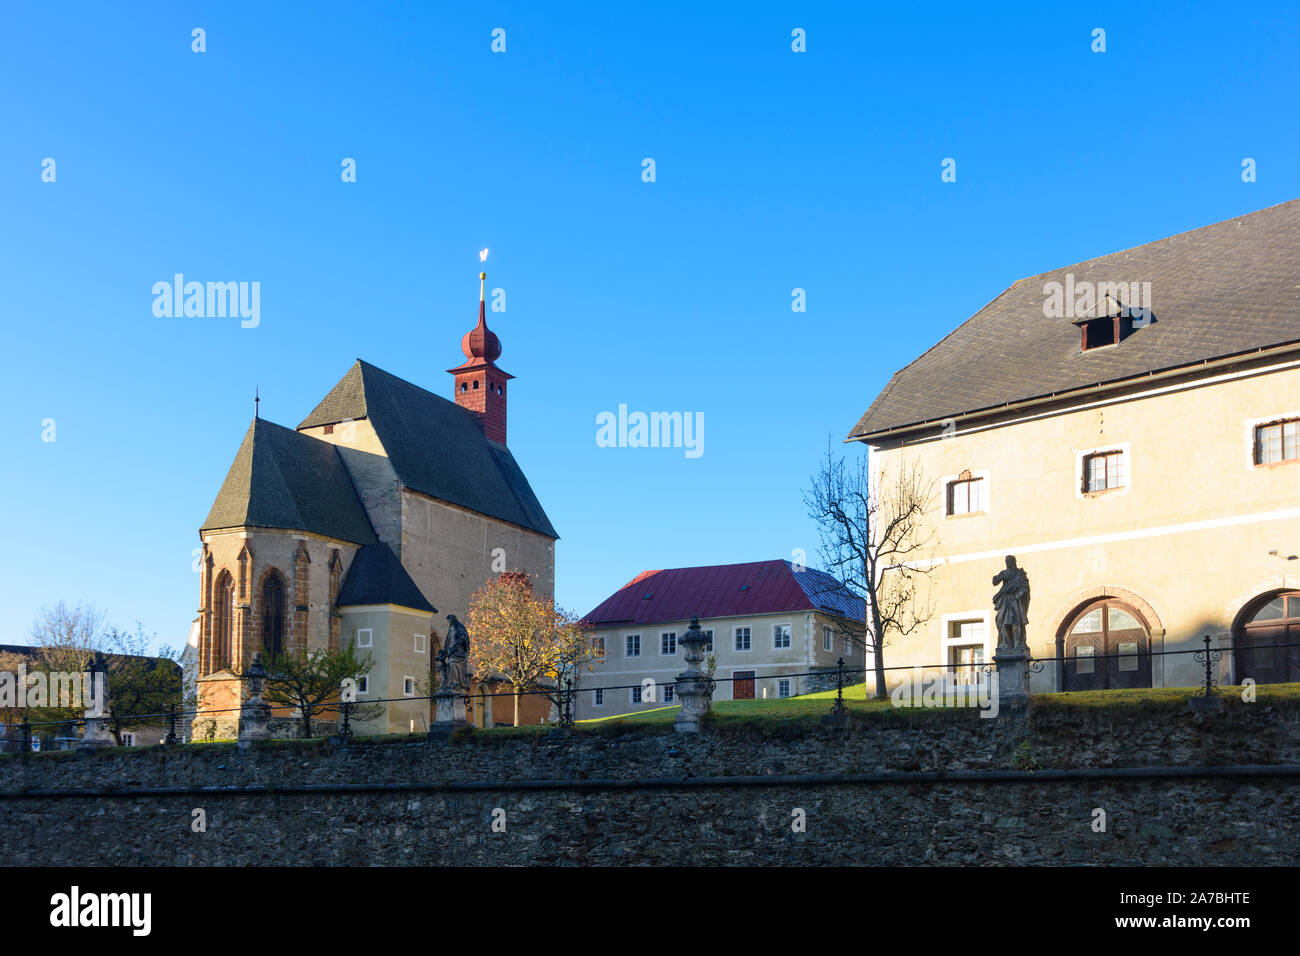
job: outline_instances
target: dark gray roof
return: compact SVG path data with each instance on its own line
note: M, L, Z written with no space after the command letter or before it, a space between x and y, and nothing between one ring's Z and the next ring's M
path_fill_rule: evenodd
M472 412L358 359L356 363L302 423L300 429L352 420L369 419L399 479L410 488L433 497L556 538L555 531L514 458L504 445L488 440Z
M339 594L338 603L339 607L381 604L391 604L432 612L437 611L420 590L387 544L378 543L363 547L355 555Z
M336 446L259 418L252 422L201 531L240 527L257 527L311 532L363 545L378 541Z
M1300 340L1300 199L1019 281L892 378L849 434L854 438L1080 388L1117 381ZM1151 282L1152 325L1134 331L1117 346L1080 352L1080 331L1070 317L1046 318L1044 284L1054 281L1064 284L1066 273L1073 273L1075 282Z

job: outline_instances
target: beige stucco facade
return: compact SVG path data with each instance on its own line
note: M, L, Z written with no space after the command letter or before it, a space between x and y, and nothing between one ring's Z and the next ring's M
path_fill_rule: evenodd
M860 683L864 659L860 645L847 639L842 625L829 615L803 610L760 615L700 619L700 627L713 633L713 655L716 659L714 700L731 700L750 687L743 675L753 675L751 698L761 699L800 695L811 690L809 671L830 672L842 656L847 670L859 669L859 673L846 677L846 683ZM662 653L665 634L674 634L678 642L689 628L689 620L594 630L589 635L595 642L604 641L605 655L581 673L575 704L575 718L586 719L614 716L674 705L664 692L686 668L683 649L679 642L671 654ZM632 684L643 689L648 678L656 685L655 701L635 702ZM789 629L789 647L776 647L777 627ZM628 637L639 636L639 654L628 655ZM597 688L602 688L601 702L597 704ZM739 692L736 681L738 675L742 678ZM819 678L823 683L834 678Z
M1294 352L1174 378L1134 383L1117 392L1050 405L1043 403L984 417L940 422L899 439L872 439L871 475L892 475L906 462L915 462L936 491L926 517L936 542L929 581L930 620L917 632L885 645L886 666L949 664L952 645L963 636L961 622L983 621L983 660L992 660L995 641L991 578L1004 567L1004 555L1015 555L1032 583L1028 636L1033 657L1049 662L1031 678L1033 691L1062 690L1058 659L1067 632L1087 604L1109 597L1135 612L1149 632L1153 686L1193 686L1205 672L1191 653L1162 656L1156 652L1197 650L1206 634L1223 653L1217 674L1222 682L1237 680L1231 647L1235 628L1245 613L1269 595L1300 585L1300 461L1258 466L1255 461L1255 428L1262 423L1300 417L1300 360ZM1086 454L1120 451L1128 476L1120 488L1085 494L1082 470ZM983 508L973 514L947 516L946 485L966 473L984 479ZM890 671L890 684L896 684L904 672Z

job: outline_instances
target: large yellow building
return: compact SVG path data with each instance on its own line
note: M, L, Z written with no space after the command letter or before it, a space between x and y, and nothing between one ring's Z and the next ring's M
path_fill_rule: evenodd
M1205 670L1193 654L1207 634L1222 652L1218 680L1300 681L1300 204L1299 200L1019 281L892 378L848 436L868 444L873 478L914 464L935 488L926 526L936 545L929 559L929 619L919 631L886 644L885 665L941 664L960 674L992 659L995 643L991 580L1012 553L1031 581L1028 636L1031 653L1047 665L1031 678L1033 691L1197 684Z

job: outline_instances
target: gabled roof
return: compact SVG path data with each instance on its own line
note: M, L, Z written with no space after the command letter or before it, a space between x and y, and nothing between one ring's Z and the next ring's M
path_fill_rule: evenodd
M878 436L887 431L1064 392L1190 366L1210 359L1247 354L1262 348L1300 342L1300 280L1296 277L1300 251L1300 199L1019 281L892 378L852 430L848 438ZM1073 316L1046 318L1044 312L1046 282L1065 283L1068 272L1079 282L1150 282L1152 322L1115 346L1080 352L1080 333Z
M346 469L334 445L259 418L251 424L201 531L242 527L252 527L311 532L362 545L378 541Z
M379 543L362 547L354 557L340 591L337 604L341 607L390 604L435 613L436 609L423 594L387 544Z
M644 571L584 617L586 626L635 625L688 620L695 614L702 619L799 611L820 611L860 622L865 619L864 601L828 574L809 568L799 571L787 560L773 560L739 564Z
M510 451L504 445L488 440L473 412L359 359L300 425L299 429L368 418L401 482L418 492L554 538L558 536Z
M171 658L147 655L130 655L107 653L103 656L110 666L120 665L125 662L136 660L143 662L149 670L153 671L160 667L166 670L182 671L181 665ZM39 662L44 647L37 645L24 645L0 644L0 654L11 654ZM87 651L85 655L89 658L95 652ZM59 654L65 653L66 648L59 648Z

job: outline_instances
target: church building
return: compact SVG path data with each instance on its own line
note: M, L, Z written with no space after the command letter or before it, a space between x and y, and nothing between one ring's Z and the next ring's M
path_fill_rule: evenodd
M358 701L399 698L382 706L384 715L355 728L361 733L424 732L429 721L428 678L449 613L467 621L471 594L504 569L533 575L538 593L553 594L556 532L507 445L507 395L511 376L496 365L503 347L487 325L481 284L478 323L460 342L465 360L452 369L452 401L359 359L295 429L254 417L200 532L202 542L195 740L214 728L217 738L234 737L240 690L231 670L249 664L253 653L354 646L374 662L358 689ZM497 720L514 718L510 696L496 697ZM491 708L480 705L471 715L481 727ZM289 731L287 711L275 720L276 734Z
M891 378L848 436L869 446L872 481L917 468L934 490L924 525L933 549L912 567L925 573L919 603L925 626L886 644L885 666L925 665L977 681L996 645L992 578L1013 554L1032 582L1027 635L1031 654L1044 665L1030 679L1034 692L1198 685L1205 672L1197 653L1209 636L1220 682L1300 682L1300 205L1298 200L1018 281Z

